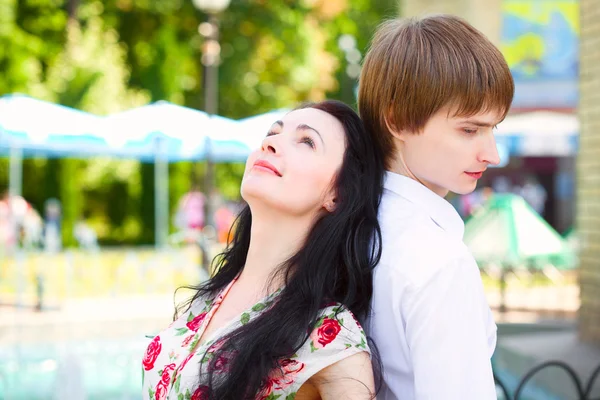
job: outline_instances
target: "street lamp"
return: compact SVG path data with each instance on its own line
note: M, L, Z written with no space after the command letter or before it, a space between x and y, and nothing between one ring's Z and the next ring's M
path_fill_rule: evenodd
M195 7L208 15L208 20L200 24L198 28L199 33L204 37L202 49L202 63L204 67L204 73L203 86L205 111L210 117L218 112L218 67L220 60L219 29L219 25L218 14L223 11L229 6L230 0L192 0ZM214 163L212 159L210 145L210 141L207 137L207 153L206 157L207 167L205 181L206 200L205 215L206 225L214 226L213 216L214 214L214 200L211 192L214 187Z
M226 9L230 3L230 0L191 0L196 8L201 11L210 14L216 14Z
M347 62L345 81L348 83L342 83L342 95L345 101L350 101L350 97L347 92L353 82L356 82L357 78L360 76L361 70L360 62L362 58L362 54L356 47L357 44L354 36L347 34L343 34L338 40L338 47L342 50L345 55L345 58ZM353 93L352 97L356 97L356 93ZM357 92L354 88L352 92Z

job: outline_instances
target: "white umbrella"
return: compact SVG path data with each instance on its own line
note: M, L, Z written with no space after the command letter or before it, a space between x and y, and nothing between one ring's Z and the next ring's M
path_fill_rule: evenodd
M575 154L578 145L577 141L580 128L578 117L572 114L544 111L537 111L520 114L508 115L504 121L499 124L496 135L498 142L507 143L511 153L524 156L565 156Z

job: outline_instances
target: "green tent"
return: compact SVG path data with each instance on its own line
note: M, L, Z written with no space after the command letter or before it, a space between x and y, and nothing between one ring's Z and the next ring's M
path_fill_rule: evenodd
M564 239L572 250L577 254L580 250L580 238L577 230L576 230L572 227L571 226L563 235Z
M563 270L572 268L576 265L574 253L566 241L538 214L527 203L522 197L511 194L494 194L482 208L475 213L466 221L464 240L472 252L479 265L483 267L490 263L498 264L506 268L512 268L520 266L526 266L540 269L549 264Z

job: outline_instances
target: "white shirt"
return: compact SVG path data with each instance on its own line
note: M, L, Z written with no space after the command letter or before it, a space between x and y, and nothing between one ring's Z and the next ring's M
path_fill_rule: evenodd
M371 317L367 323L368 332L377 346L382 360L385 384L377 398L385 400L492 400L497 399L490 360L496 346L496 326L484 294L482 282L476 262L463 242L464 223L451 204L421 184L407 177L387 172L384 193L379 212L379 219L382 231L382 258L374 273L374 292Z

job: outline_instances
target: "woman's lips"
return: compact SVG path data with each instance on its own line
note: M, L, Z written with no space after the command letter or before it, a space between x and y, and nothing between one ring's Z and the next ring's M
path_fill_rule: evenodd
M278 169L272 164L265 160L258 160L254 163L253 168L254 168L262 170L266 172L269 172L274 174L280 177L282 176Z

